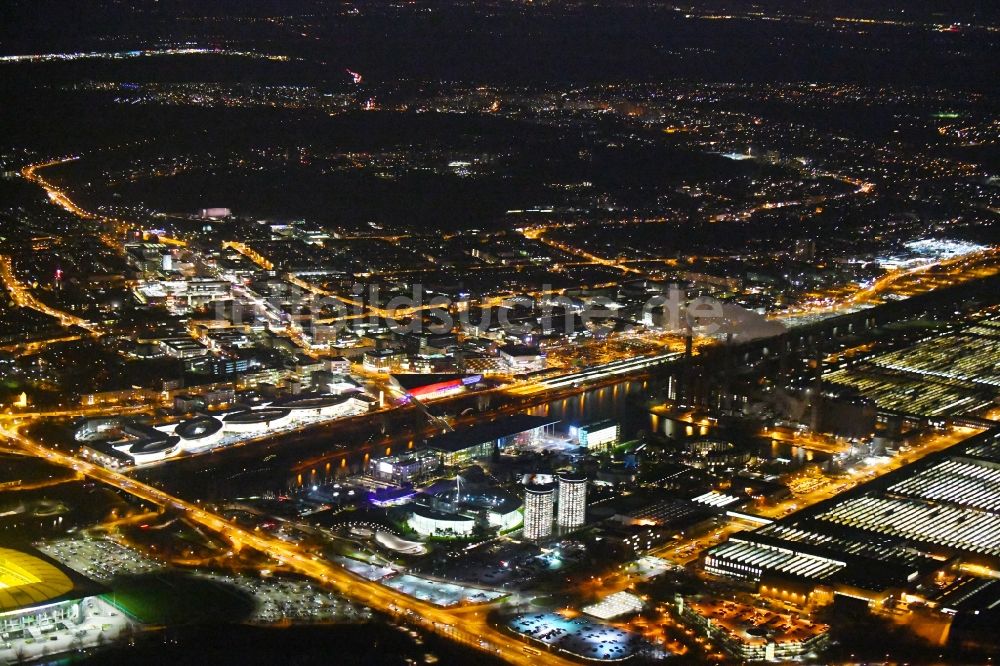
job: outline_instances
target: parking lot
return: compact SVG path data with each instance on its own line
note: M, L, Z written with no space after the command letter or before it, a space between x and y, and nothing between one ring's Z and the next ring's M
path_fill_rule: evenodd
M582 618L570 619L555 613L520 614L509 622L509 626L520 634L586 659L603 660L620 660L632 657L641 646L641 638L636 634L611 626L589 621Z
M257 609L250 621L265 624L287 622L363 622L371 619L371 610L351 603L334 593L320 589L305 581L247 576L216 574L206 574L210 579L237 587L251 594L257 602Z
M262 623L363 621L370 618L370 610L351 604L335 594L316 588L308 582L275 578L262 578L257 576L206 573L198 575L242 589L256 600L256 609L249 621ZM66 566L96 581L107 583L116 577L142 575L164 570L165 565L150 559L131 549L110 539L80 536L39 544L39 549ZM49 650L50 654L57 645L54 641ZM387 569L383 575L393 572Z
M67 567L95 581L106 583L116 576L146 574L162 569L163 565L142 555L136 551L107 538L94 538L79 536L38 544L38 549Z
M484 590L447 583L443 583L408 575L402 575L386 580L382 580L382 584L409 596L443 607L448 607L464 603L484 603L503 597L503 593L488 590Z

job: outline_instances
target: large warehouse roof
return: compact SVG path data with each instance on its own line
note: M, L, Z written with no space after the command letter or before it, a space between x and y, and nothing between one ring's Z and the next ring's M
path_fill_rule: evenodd
M453 452L508 437L539 428L558 424L558 419L519 414L504 417L494 421L460 429L431 438L426 443L428 448L441 451Z

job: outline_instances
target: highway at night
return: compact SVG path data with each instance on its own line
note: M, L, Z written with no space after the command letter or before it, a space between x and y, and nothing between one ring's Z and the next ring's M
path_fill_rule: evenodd
M29 453L121 490L140 499L167 509L181 512L186 518L224 538L236 550L245 547L254 549L292 570L315 580L338 591L346 597L410 622L417 620L422 627L471 646L500 656L511 663L569 664L573 662L551 653L524 652L527 644L518 642L511 636L489 626L482 615L472 609L454 610L441 609L394 592L385 587L350 574L340 567L304 553L292 544L242 529L215 514L126 476L51 449L29 439L20 433L15 426L0 428L0 434Z

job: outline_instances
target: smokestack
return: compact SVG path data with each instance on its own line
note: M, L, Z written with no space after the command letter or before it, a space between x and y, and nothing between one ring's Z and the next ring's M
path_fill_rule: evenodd
M731 331L726 334L723 363L724 363L723 372L722 393L721 408L725 410L732 410L733 406L732 394L734 374L733 359L733 334Z
M685 349L681 367L681 375L677 392L677 402L681 405L689 404L692 393L692 374L691 370L693 353L693 334L690 322L686 322L685 341Z
M814 373L814 378L812 392L810 429L814 432L819 432L821 424L822 396L822 389L823 385L822 378L822 356L818 351L811 363Z

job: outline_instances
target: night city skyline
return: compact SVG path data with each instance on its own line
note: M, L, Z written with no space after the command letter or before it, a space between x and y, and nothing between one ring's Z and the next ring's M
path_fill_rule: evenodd
M97 0L87 3L11 0L0 11L0 621L0 664L552 664L991 664L1000 657L1000 169L1000 10L989 2L798 0L350 0Z

